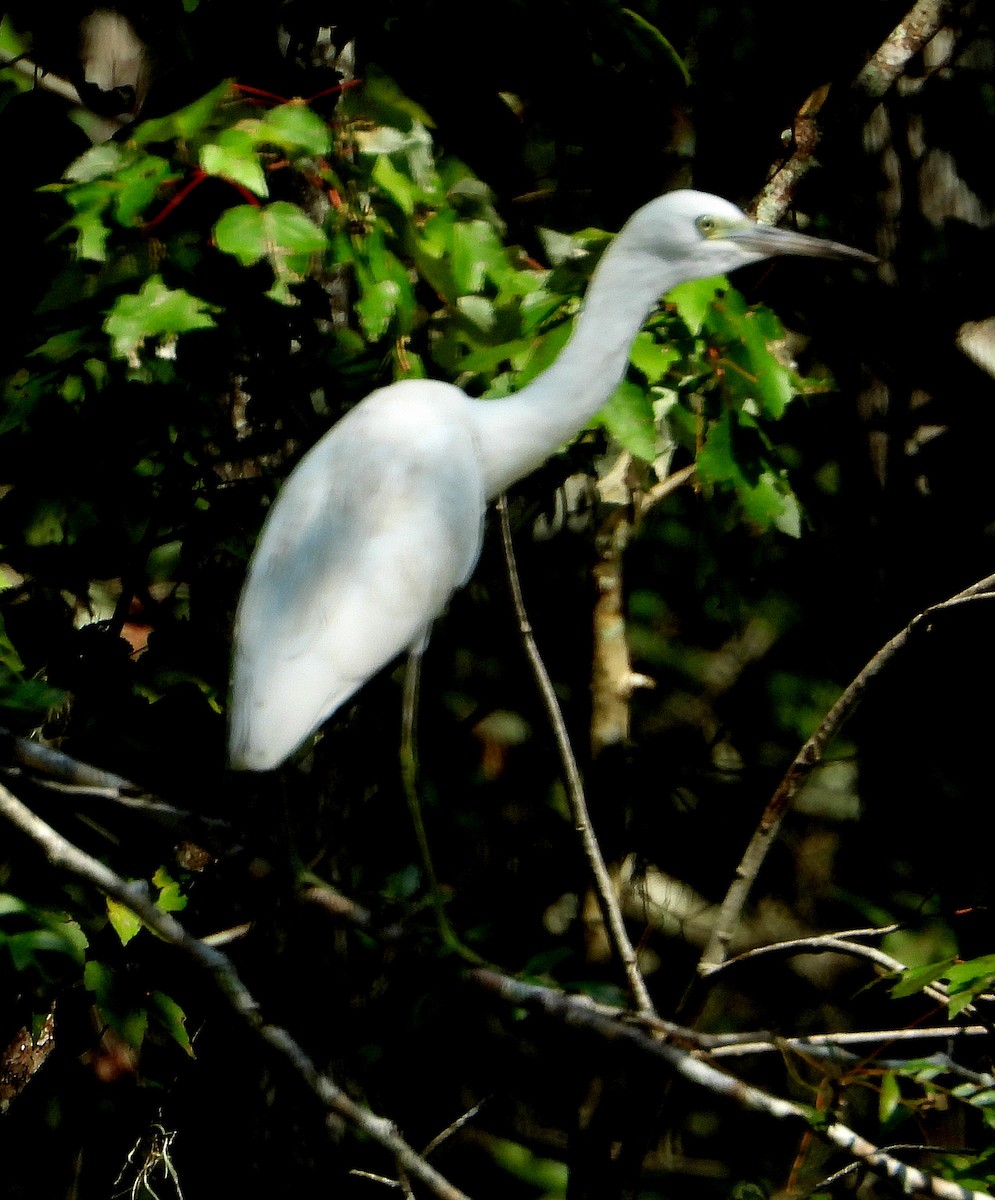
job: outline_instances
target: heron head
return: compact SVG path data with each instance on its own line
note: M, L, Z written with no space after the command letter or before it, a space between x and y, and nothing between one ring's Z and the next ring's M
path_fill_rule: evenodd
M876 262L874 256L834 241L814 237L791 230L759 225L734 205L720 197L692 190L681 190L664 195L644 206L630 219L629 226L642 248L670 262L682 262L690 273L701 276L724 273L746 264L774 256L791 255Z

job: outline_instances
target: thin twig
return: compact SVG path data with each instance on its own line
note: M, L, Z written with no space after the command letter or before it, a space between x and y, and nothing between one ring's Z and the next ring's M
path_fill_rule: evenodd
M108 801L118 807L141 814L172 832L181 829L231 849L235 836L230 823L195 812L179 808L148 793L132 781L77 759L58 749L16 734L0 725L0 750L5 758L0 768L8 777L23 777L48 791L74 797Z
M836 1057L841 1049L852 1046L885 1045L890 1043L931 1041L990 1036L991 1028L984 1025L928 1026L903 1029L814 1034L790 1038L764 1037L753 1040L708 1047L709 1056L714 1059L740 1057L771 1053L783 1053L785 1049L806 1053ZM918 1054L914 1060L918 1064L926 1061L965 1077L987 1089L995 1085L991 1076L982 1077L961 1067L945 1056L930 1056L927 1060ZM890 1069L901 1069L909 1064L903 1060L883 1060L875 1054L875 1064Z
M870 683L899 652L905 648L914 632L931 621L940 612L989 597L995 585L995 574L977 582L957 595L927 609L917 616L870 659L837 700L812 736L806 741L773 794L749 843L721 906L714 930L698 965L698 972L704 976L711 974L724 962L734 930L760 868L778 832L785 813L813 769L822 759L828 744L851 714Z
M0 784L0 813L41 847L52 865L99 889L135 913L158 936L187 955L195 964L207 973L232 1009L246 1022L255 1034L286 1059L294 1071L329 1111L335 1113L393 1155L400 1168L420 1180L441 1200L467 1200L463 1193L421 1158L401 1137L392 1122L356 1103L316 1066L287 1030L266 1022L257 1001L244 985L230 960L224 954L191 934L170 914L162 911L153 903L143 885L129 884L98 859L92 858L43 821L6 788Z
M906 969L906 964L876 947L846 940L840 935L828 934L795 939L758 947L726 960L712 971L724 970L762 955L772 953L836 953L851 957L862 958L873 962L889 973L898 973ZM939 1004L944 1005L950 1000L945 988L932 982L921 990Z
M591 823L582 780L570 742L563 715L550 678L537 648L523 599L516 563L505 497L501 495L497 501L506 567L515 612L524 647L558 746L571 813L593 876L601 914L614 949L624 968L632 997L640 1014L651 1014L655 1011L639 967L636 954L628 935L613 886Z
M899 1152L934 1153L938 1154L949 1155L954 1152L972 1155L978 1151L962 1148L957 1151L951 1146L934 1145L914 1143L899 1143L880 1148L882 1152L892 1154ZM860 1169L862 1163L853 1163L822 1180L811 1189L808 1194L812 1195L820 1193L833 1184Z
M655 1037L635 1023L608 1019L584 1005L576 1004L575 998L548 988L522 982L484 970L475 970L470 975L477 984L511 1004L539 1011L565 1024L582 1026L605 1040L634 1048L646 1056L660 1060L688 1081L712 1093L728 1098L747 1110L760 1112L779 1120L800 1122L820 1138L852 1155L875 1173L896 1181L904 1192L917 1192L941 1200L991 1200L990 1196L944 1180L903 1163L836 1120L813 1126L810 1109L749 1084L705 1061L701 1055Z

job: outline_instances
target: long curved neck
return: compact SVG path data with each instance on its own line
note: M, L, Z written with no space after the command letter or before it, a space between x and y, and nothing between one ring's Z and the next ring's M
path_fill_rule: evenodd
M612 394L625 372L630 345L659 296L686 277L686 269L640 249L627 248L624 230L606 251L590 283L583 308L570 339L554 364L518 393L506 398L476 402L475 409L487 495L491 498L534 469L584 425Z

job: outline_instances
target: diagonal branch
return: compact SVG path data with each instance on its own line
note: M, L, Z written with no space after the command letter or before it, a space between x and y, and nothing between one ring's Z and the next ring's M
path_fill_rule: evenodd
M872 657L839 697L817 729L802 747L770 799L741 861L721 906L714 930L698 965L699 974L706 976L718 969L725 959L734 930L760 868L779 831L784 815L813 769L823 758L826 748L855 708L868 686L909 642L913 634L943 611L990 598L995 586L994 575L981 580L950 599L936 604L918 615Z
M871 101L879 101L899 79L910 60L940 31L950 0L916 0L910 10L869 59L852 84L853 91ZM792 204L794 193L801 180L817 162L816 153L819 141L817 119L829 96L829 86L821 86L809 96L796 114L792 129L794 149L790 157L771 173L762 191L750 208L753 213L763 224L776 224Z
M230 960L223 953L190 934L172 915L157 908L142 885L129 884L100 861L85 853L42 820L6 788L0 784L0 813L41 847L50 863L104 892L136 914L158 936L185 954L209 976L226 1001L260 1039L279 1052L325 1107L393 1155L400 1170L422 1181L441 1200L467 1200L464 1194L424 1160L402 1138L391 1121L354 1102L326 1073L321 1072L288 1031L265 1020L258 1003L243 983Z
M555 691L536 644L523 599L513 547L505 497L502 495L497 501L507 573L522 641L555 737L560 755L570 810L593 876L601 914L613 946L624 968L632 997L640 1014L653 1015L654 1007L638 964L637 956L627 933L615 891L590 820L583 783Z

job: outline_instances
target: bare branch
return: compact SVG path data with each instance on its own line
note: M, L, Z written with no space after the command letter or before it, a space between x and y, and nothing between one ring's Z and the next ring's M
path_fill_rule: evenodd
M713 933L698 965L699 973L706 976L718 968L724 959L736 925L758 872L778 832L785 813L812 770L822 759L827 745L836 735L859 701L870 683L898 653L906 647L912 635L922 627L927 628L936 615L948 609L988 598L995 587L995 574L979 581L955 596L927 609L916 617L873 656L843 692L812 736L804 744L772 796L737 869L733 881L723 901Z
M752 1041L740 1041L726 1045L709 1045L708 1051L713 1060L771 1053L783 1054L785 1049L838 1061L866 1061L866 1055L843 1055L844 1048L855 1046L885 1046L892 1043L905 1043L990 1036L991 1029L984 1025L963 1026L927 1026L902 1029L815 1034L786 1038L762 1037ZM917 1055L916 1063L928 1062L970 1080L986 1090L995 1086L995 1078L971 1072L957 1064L946 1054L935 1054L925 1060ZM884 1068L900 1070L908 1065L904 1060L885 1059L875 1053L874 1062Z
M150 794L134 782L75 758L59 750L0 727L0 745L11 765L3 764L0 769L10 776L24 776L49 791L69 796L108 801L116 806L145 816L172 832L182 828L192 836L203 836L229 850L233 843L232 826L227 822L199 813L179 808Z
M686 1080L714 1094L726 1097L745 1109L763 1113L778 1120L800 1122L821 1139L847 1152L875 1173L896 1181L905 1192L916 1192L941 1200L991 1200L987 1193L975 1192L904 1164L840 1122L831 1121L823 1125L813 1124L805 1107L749 1084L705 1061L701 1054L656 1038L636 1024L607 1018L587 1005L576 1003L575 998L537 985L524 983L488 971L476 970L470 975L481 987L500 996L509 1003L539 1011L567 1025L580 1026L611 1042L623 1043L665 1063Z
M853 82L853 91L877 101L894 85L912 58L941 28L948 5L947 0L918 0L871 57ZM763 223L776 224L791 206L799 182L817 162L815 155L819 140L817 118L828 98L829 88L824 86L815 90L805 101L796 115L792 127L793 153L770 176L765 186L751 206L751 211Z
M895 84L912 57L923 49L926 44L939 31L949 6L948 0L918 0L867 62L855 80L855 88L878 100Z
M897 973L906 969L906 964L876 947L868 946L847 939L845 933L831 933L787 940L753 948L725 961L714 969L722 970L770 953L792 954L797 953L836 953L869 960L880 966L888 973ZM938 1003L945 1005L949 997L945 988L934 983L923 987L923 992ZM891 925L882 929L881 933L892 932L901 926Z
M623 965L633 999L640 1013L653 1014L654 1008L639 967L636 953L628 936L613 885L590 821L581 775L571 746L567 729L553 686L537 648L523 599L513 547L505 497L501 495L497 501L507 573L520 634L558 746L571 813L593 876L601 914L616 953Z
M392 1122L355 1102L318 1068L286 1029L267 1023L256 1000L244 985L230 960L223 953L190 934L172 915L158 909L142 884L128 884L103 863L80 850L30 810L5 787L0 784L0 813L41 847L52 865L98 888L134 912L158 936L187 955L195 964L208 974L229 1005L265 1043L282 1055L299 1077L330 1112L335 1113L393 1155L400 1169L421 1180L441 1200L467 1200L463 1193L426 1162L400 1136Z

